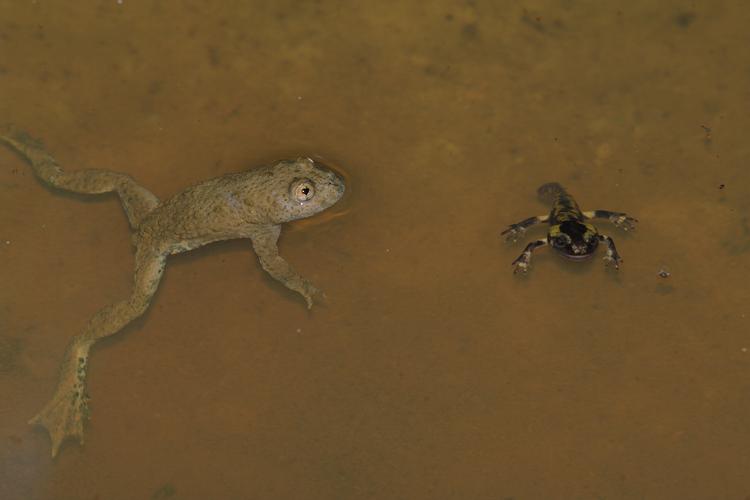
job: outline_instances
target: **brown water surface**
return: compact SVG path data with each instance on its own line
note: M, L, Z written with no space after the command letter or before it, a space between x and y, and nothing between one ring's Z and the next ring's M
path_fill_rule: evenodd
M247 241L224 242L170 259L165 278L148 314L96 348L89 373L92 413L84 447L70 441L52 462L47 434L25 424L51 396L65 344L98 309L129 294L133 265L127 224L116 197L78 197L46 189L15 154L0 150L0 494L5 499L745 499L750 496L750 354L748 274L750 270L750 57L750 8L743 2L529 0L525 1L343 2L136 1L24 2L0 0L0 117L42 139L66 169L97 167L127 172L164 199L194 182L287 156L318 154L347 174L350 193L325 221L284 231L280 251L301 273L326 291L329 300L308 313L301 299L264 275ZM566 184L584 209L625 210L642 221L633 235L602 222L600 230L613 236L625 261L619 273L602 265L603 251L586 263L567 262L541 248L528 277L513 276L510 263L541 228L513 246L498 237L504 225L547 211L534 197L537 186L551 179Z

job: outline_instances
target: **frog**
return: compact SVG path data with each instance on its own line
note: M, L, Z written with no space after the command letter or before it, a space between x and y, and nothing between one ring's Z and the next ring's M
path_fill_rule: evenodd
M544 215L531 217L510 225L500 233L510 242L517 242L529 227L543 223L549 223L547 236L529 243L518 257L512 263L515 273L527 273L531 265L532 254L537 249L548 245L552 247L557 254L574 261L582 261L593 256L601 241L607 245L606 253L604 257L605 265L612 265L617 271L623 261L616 248L614 241L610 236L600 233L590 221L594 219L605 219L624 231L634 231L638 220L622 212L604 210L582 211L573 196L559 182L549 182L540 186L537 191L538 199L551 206L550 212Z
M309 310L322 292L296 272L279 253L277 243L283 223L312 216L336 204L342 197L346 189L343 177L325 164L307 157L283 160L267 165L221 176L195 184L163 202L128 174L102 169L64 170L39 141L10 125L0 129L0 142L8 146L29 163L36 177L49 187L80 194L117 193L132 231L135 267L132 289L128 297L105 307L92 316L81 333L73 337L64 354L57 387L51 399L28 423L45 428L50 435L52 459L58 454L61 444L69 438L84 442L84 423L89 417L89 396L86 387L89 352L96 342L117 333L147 310L160 282L169 256L189 251L214 242L232 239L249 239L262 268L274 279L303 297Z

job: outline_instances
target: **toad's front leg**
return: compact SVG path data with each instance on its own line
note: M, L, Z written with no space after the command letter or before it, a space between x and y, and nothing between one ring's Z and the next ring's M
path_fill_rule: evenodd
M281 229L280 225L269 225L255 228L250 236L255 251L264 270L274 278L288 288L299 293L305 298L309 310L313 306L313 296L323 293L303 278L279 255L277 243Z
M536 248L544 246L548 244L547 239L539 239L539 240L529 243L521 254L512 263L515 267L514 274L520 272L525 274L528 270L533 252Z
M511 224L505 230L501 232L501 235L506 235L506 241L515 242L524 235L527 228L537 224L547 222L549 219L549 215L530 217L518 223Z
M164 268L165 256L139 251L136 255L136 268L134 288L129 299L111 305L101 310L92 317L82 334L75 337L68 347L61 367L58 385L54 395L48 404L28 423L43 426L49 432L52 443L52 457L56 455L63 441L69 437L77 438L83 444L83 424L88 415L88 396L86 390L86 374L90 347L98 340L118 332L127 324L145 311L157 287Z
M605 257L604 256L605 265L614 264L615 269L619 269L619 266L623 261L617 251L613 240L609 236L598 234L600 241L607 243L607 249Z
M613 223L617 227L625 231L631 231L635 230L638 220L635 218L627 215L626 213L616 212L605 210L596 210L584 212L584 216L589 219L598 218L606 219Z

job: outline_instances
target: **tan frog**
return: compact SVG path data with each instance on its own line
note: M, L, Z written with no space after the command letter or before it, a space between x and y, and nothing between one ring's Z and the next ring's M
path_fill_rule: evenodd
M167 256L187 251L215 241L249 237L262 266L272 277L304 297L309 309L318 290L296 272L278 253L277 243L282 223L311 216L335 204L344 195L344 181L334 172L308 158L282 161L272 165L222 176L188 188L164 202L134 181L130 175L103 170L64 171L39 143L22 132L8 129L0 132L0 140L19 152L31 165L36 176L48 185L68 191L89 194L117 192L134 233L135 259L134 285L129 298L105 307L93 316L81 334L73 338L65 353L58 386L52 399L29 423L45 427L51 435L53 458L66 437L77 437L83 444L83 424L88 415L88 397L85 384L88 354L93 344L98 340L116 333L146 310L156 290L165 267Z

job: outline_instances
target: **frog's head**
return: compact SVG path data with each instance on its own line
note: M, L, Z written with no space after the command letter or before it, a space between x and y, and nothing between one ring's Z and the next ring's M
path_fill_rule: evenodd
M576 220L568 220L550 227L548 238L549 244L559 253L567 258L575 260L581 260L590 257L597 248L599 241L597 230L593 225L580 222Z
M333 205L343 196L345 189L344 180L335 172L321 163L308 158L297 158L299 159L281 161L274 166L273 174L277 188L275 194L275 217L280 223L309 217Z

